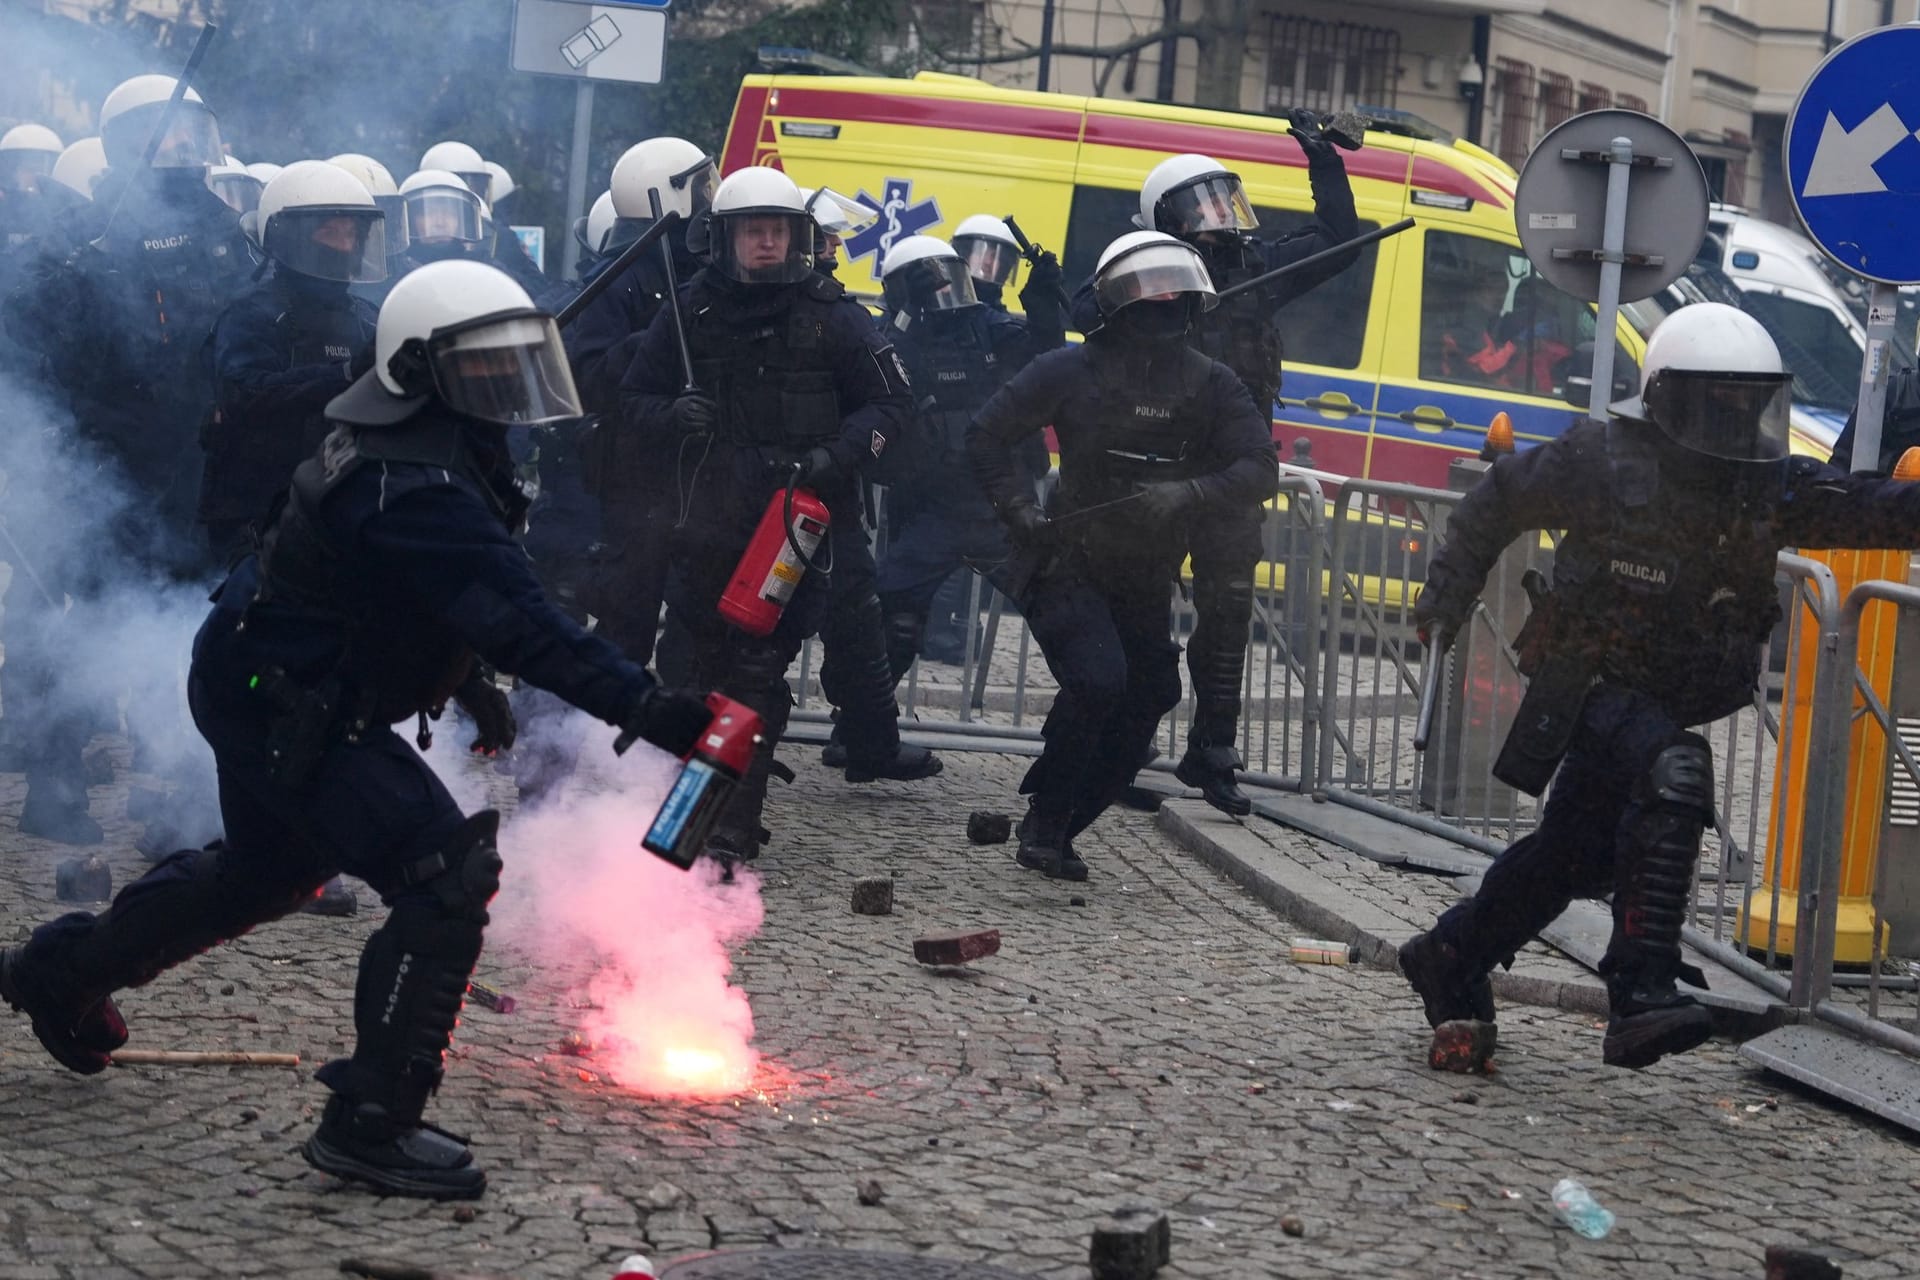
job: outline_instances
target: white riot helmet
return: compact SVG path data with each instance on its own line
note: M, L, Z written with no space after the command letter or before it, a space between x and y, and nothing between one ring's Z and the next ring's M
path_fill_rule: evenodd
M359 153L342 153L329 158L328 162L348 172L365 186L384 215L384 232L388 257L397 256L405 251L409 243L404 202L390 171L380 161Z
M608 239L616 226L616 218L611 190L603 193L597 198L587 214L579 237L583 248L595 256L605 255L612 249Z
M108 166L103 142L98 136L81 139L65 148L55 162L51 174L52 180L85 198L91 199L95 185Z
M328 417L353 425L382 426L404 421L434 396L455 413L485 422L509 425L532 424L578 417L582 412L562 343L550 314L535 307L526 291L497 267L473 261L451 260L426 264L397 281L381 307L376 330L374 369L328 405Z
M206 182L209 189L238 214L244 215L257 209L264 184L247 171L243 163L230 156L209 168Z
M26 191L32 189L40 178L50 176L56 161L63 149L61 141L52 130L37 124L20 124L0 135L0 190Z
M1239 177L1210 157L1194 153L1172 156L1151 170L1142 186L1137 226L1185 237L1206 232L1246 232L1258 228L1258 222Z
M952 236L952 246L965 262L975 282L1011 288L1021 257L1018 243L1004 220L991 215L975 214L962 221Z
M1649 419L1674 443L1697 454L1735 462L1776 462L1788 457L1791 380L1774 341L1758 320L1736 307L1720 303L1696 303L1672 313L1655 328L1646 346L1640 398L1618 406L1620 412Z
M796 184L784 172L752 165L730 175L716 187L704 229L697 226L689 237L689 249L698 254L704 248L715 271L732 279L750 284L784 284L805 280L814 268L814 228Z
M111 168L125 172L138 167L161 114L166 111L177 81L172 76L153 74L134 77L114 88L100 109L99 128ZM195 90L188 87L181 102L172 111L166 133L151 162L154 168L209 168L225 157L216 119Z
M423 154L418 166L418 170L439 170L454 173L484 204L491 200L493 177L478 151L464 142L449 140L436 143Z
M483 160L483 166L491 177L490 189L486 198L491 206L498 206L514 194L517 188L508 170L501 164L492 160Z
M714 159L691 142L675 137L662 136L648 139L627 149L616 163L610 177L610 191L617 222L608 245L629 243L654 221L653 200L657 197L662 215L677 214L690 222L708 209L715 191Z
M404 203L407 228L411 243L478 242L485 238L485 223L488 212L483 202L456 173L444 170L424 169L409 176L397 189Z
M895 243L887 252L880 269L884 297L890 310L916 318L938 311L951 311L979 305L965 261L944 241L932 236L914 234Z
M815 251L817 262L824 264L837 262L839 245L847 237L856 235L878 222L879 212L871 207L826 187L816 188L800 187L804 206L816 228Z
M314 278L366 284L387 278L384 215L360 181L336 165L322 161L300 161L283 169L262 191L256 217L262 252L287 269Z
M270 181L282 171L283 166L269 162L253 162L244 166L247 172L252 175L263 184Z

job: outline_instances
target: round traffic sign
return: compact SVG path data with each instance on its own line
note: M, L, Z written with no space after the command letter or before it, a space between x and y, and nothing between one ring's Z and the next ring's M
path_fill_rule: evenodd
M1809 236L1832 258L1863 277L1891 284L1920 284L1920 239L1912 231L1920 215L1920 111L1920 23L1871 30L1835 48L1818 66L1801 91L1787 120L1784 142L1786 177L1794 206Z
M1651 296L1685 273L1705 236L1709 191L1697 158L1679 135L1649 115L1611 108L1574 116L1548 132L1528 157L1515 190L1515 217L1522 248L1536 269L1558 288L1584 300L1598 301L1607 186L1611 164L1593 157L1609 153L1615 138L1628 138L1634 156L1669 160L1668 164L1634 164L1630 170L1624 249L1629 261L1622 267L1619 301L1628 302ZM1568 151L1579 152L1579 158L1565 158Z

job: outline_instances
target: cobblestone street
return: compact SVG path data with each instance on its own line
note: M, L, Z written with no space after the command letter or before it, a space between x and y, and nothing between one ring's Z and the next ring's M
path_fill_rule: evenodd
M929 1252L1055 1277L1086 1277L1090 1229L1109 1208L1146 1200L1173 1215L1173 1277L1761 1276L1766 1243L1804 1243L1842 1261L1848 1279L1920 1275L1920 1155L1909 1137L1740 1064L1723 1041L1638 1075L1604 1069L1590 1016L1510 1005L1501 1010L1500 1074L1472 1079L1429 1073L1418 1002L1392 972L1291 964L1292 926L1174 845L1145 814L1116 810L1079 842L1093 879L1070 887L1017 870L1009 846L971 848L962 831L969 809L1014 810L1020 760L956 753L932 784L851 787L793 746L799 785L775 791L762 933L738 952L734 980L750 991L762 1061L751 1093L716 1103L657 1102L625 1093L555 1046L573 1026L560 975L536 973L509 943L490 947L480 977L520 997L511 1015L469 1007L433 1120L469 1136L492 1181L472 1216L448 1204L374 1198L309 1169L298 1153L324 1095L309 1074L348 1040L354 958L381 913L368 895L352 920L299 916L267 927L122 998L137 1048L252 1048L300 1053L301 1068L135 1067L83 1079L53 1065L15 1014L0 1023L0 1279L337 1275L341 1258L374 1257L509 1276L599 1280L634 1249L664 1260L713 1246L822 1245ZM53 913L53 863L73 852L13 834L21 787L13 774L0 794L7 941ZM915 934L974 925L1001 929L1001 953L958 972L923 969L909 950ZM1563 1175L1582 1178L1620 1218L1611 1237L1589 1242L1552 1220L1547 1189ZM117 886L139 873L119 787L94 790ZM847 904L856 877L895 873L895 914L855 917ZM510 899L516 861L538 856L504 835ZM872 1179L884 1195L863 1205L855 1188Z

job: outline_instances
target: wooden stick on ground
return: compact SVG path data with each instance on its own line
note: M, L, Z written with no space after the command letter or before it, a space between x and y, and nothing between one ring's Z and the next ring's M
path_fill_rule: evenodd
M123 1049L113 1053L110 1058L115 1066L156 1065L228 1065L299 1066L299 1054L246 1051L178 1051Z

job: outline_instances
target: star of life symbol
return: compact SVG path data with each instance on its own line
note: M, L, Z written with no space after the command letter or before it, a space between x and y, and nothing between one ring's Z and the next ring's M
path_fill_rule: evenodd
M863 189L854 198L880 215L878 221L842 243L850 262L872 254L870 268L871 278L878 281L887 250L897 241L941 222L937 199L931 198L914 203L911 179L889 177L884 181L882 196L875 197Z

